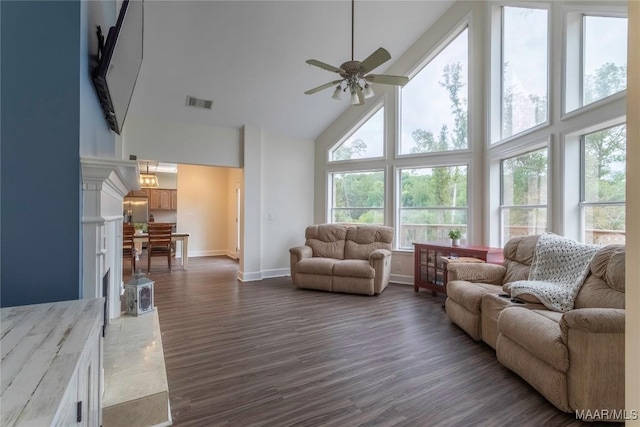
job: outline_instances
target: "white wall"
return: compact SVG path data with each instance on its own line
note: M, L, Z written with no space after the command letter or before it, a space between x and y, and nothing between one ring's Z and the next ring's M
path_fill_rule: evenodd
M158 179L159 188L166 189L177 189L177 181L178 177L176 173L157 172L159 173L155 173ZM143 168L140 168L140 172L143 172L147 169Z
M153 119L131 115L126 120L123 143L123 158L128 158L131 153L139 158L185 164L237 167L242 167L242 154L241 131L237 129L203 126L179 122Z
M227 248L228 216L227 205L227 168L222 168L205 166L183 165L179 164L178 169L179 178L177 191L178 197L177 232L190 232L188 253L189 257L224 255Z
M313 223L313 172L314 146L313 141L305 141L274 134L264 131L263 135L264 147L263 151L262 194L262 254L261 261L262 277L271 277L289 275L289 248L303 244L305 228Z

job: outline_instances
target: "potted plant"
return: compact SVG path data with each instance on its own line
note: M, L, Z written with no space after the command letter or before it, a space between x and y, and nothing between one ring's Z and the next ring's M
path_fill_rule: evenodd
M452 246L459 246L462 233L460 229L450 229L448 233L449 238L451 238L451 242Z

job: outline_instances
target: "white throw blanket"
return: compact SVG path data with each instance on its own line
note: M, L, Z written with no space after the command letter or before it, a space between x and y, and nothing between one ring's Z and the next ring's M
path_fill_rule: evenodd
M554 311L565 312L573 308L575 299L589 271L589 263L601 246L580 243L551 233L545 233L540 236L536 246L529 276L529 280L518 281L511 283L511 297L515 298L523 294L530 294L535 296L549 309Z

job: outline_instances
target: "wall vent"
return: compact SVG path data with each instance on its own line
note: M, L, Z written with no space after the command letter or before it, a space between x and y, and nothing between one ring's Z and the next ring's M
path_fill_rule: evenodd
M208 100L202 99L187 95L187 99L186 104L188 106L206 109L211 110L213 102L213 100Z

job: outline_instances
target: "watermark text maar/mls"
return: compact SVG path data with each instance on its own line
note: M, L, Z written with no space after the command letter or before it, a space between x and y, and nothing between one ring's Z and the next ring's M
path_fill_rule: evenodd
M640 415L639 411L634 409L633 410L619 409L600 409L592 410L575 410L576 419L583 420L597 421L600 420L635 420L639 419Z

